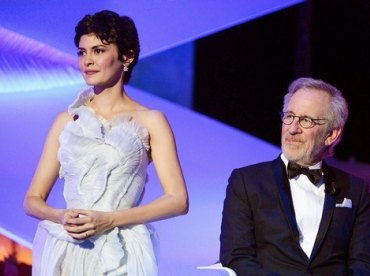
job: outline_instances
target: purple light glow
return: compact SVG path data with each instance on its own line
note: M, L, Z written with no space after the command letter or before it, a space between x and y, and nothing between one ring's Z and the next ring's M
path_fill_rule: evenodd
M5 29L0 27L0 50L0 93L4 93L39 90L75 85L83 82L77 63L77 59L69 55L47 45Z

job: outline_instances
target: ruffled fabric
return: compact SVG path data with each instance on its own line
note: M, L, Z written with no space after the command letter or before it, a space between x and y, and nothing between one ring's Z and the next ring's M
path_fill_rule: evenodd
M109 121L97 115L88 105L94 95L92 88L87 88L80 93L75 101L69 106L68 111L70 115L77 115L75 121L67 123L59 138L60 146L58 153L58 159L61 165L60 176L64 181L64 196L67 208L72 208L103 211L110 211L127 209L138 205L142 197L147 179L147 167L150 161L148 153L150 148L148 131L142 126L136 123L130 115L121 115ZM39 223L34 243L33 275L107 275L111 276L120 275L157 275L157 265L158 255L157 250L158 238L153 227L146 225L138 225L127 227L114 228L101 235L93 237L88 241L78 243L69 236L60 224L49 221L43 221Z

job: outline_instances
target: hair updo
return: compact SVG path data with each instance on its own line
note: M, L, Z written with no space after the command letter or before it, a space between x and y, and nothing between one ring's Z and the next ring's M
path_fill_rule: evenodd
M80 39L82 35L95 34L102 42L104 44L113 44L117 45L119 58L124 63L123 55L128 58L133 58L133 60L128 67L129 69L124 75L124 83L127 84L131 76L132 70L137 63L140 51L140 45L137 30L133 21L129 16L120 16L114 12L105 10L92 15L85 15L81 21L80 20L75 28L76 35L75 33L74 42L77 48L79 45Z

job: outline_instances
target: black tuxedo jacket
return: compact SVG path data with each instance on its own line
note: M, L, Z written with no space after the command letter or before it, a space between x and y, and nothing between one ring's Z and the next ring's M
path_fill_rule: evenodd
M322 216L316 240L309 259L299 245L299 234L285 166L280 157L273 161L262 163L234 170L229 179L224 205L220 239L221 244L220 257L222 265L234 269L238 276L249 275L330 275L370 275L370 198L368 185L365 181L350 175L323 162L324 179L326 192ZM350 199L353 203L351 208L336 206L343 202L344 198Z

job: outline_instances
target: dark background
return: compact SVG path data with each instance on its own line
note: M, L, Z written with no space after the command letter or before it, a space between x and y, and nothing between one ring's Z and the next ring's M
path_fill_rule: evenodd
M350 113L341 143L336 147L335 156L339 159L345 160L352 157L361 162L370 163L369 131L370 123L370 67L370 1L360 1L356 0L336 1L314 0L297 5L254 20L196 41L194 104L195 110L231 125L274 144L280 146L280 134L281 124L279 114L289 83L299 77L309 76L323 80L332 84L342 91L349 104Z

